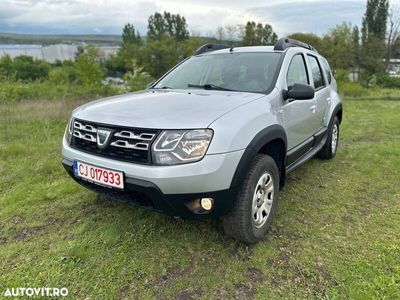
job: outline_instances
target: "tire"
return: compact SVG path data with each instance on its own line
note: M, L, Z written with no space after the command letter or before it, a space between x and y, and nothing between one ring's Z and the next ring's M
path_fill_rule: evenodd
M235 239L248 244L253 244L263 239L269 229L277 207L279 187L279 171L275 162L270 156L264 155L257 155L253 161L243 181L233 208L231 212L222 219L223 226L225 233Z
M336 115L332 123L329 128L326 142L322 149L317 153L317 157L325 160L332 159L336 154L339 141L339 121L337 117Z

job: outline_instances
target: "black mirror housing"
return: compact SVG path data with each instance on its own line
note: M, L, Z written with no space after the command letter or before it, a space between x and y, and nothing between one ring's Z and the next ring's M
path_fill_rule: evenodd
M290 99L295 100L306 100L313 99L315 94L315 92L314 88L308 85L302 84L294 84L292 88L288 90L283 90L282 95L284 100Z

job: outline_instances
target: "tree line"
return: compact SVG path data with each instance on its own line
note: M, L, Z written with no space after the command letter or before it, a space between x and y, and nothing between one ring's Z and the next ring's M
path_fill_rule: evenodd
M167 12L160 13L156 12L148 18L147 34L143 38L133 24L127 23L122 30L122 43L118 52L107 59L102 58L97 48L89 45L79 51L75 62L59 62L51 66L46 62L27 57L18 57L13 60L8 57L0 58L0 79L29 81L50 79L56 82L89 85L97 84L106 76L114 76L123 77L134 90L145 87L147 83L159 77L180 61L189 56L199 47L206 43L222 43L236 46L273 45L278 38L271 25L250 21L242 25L230 25L223 27L218 27L214 37L201 37L189 33L188 25L184 16ZM327 58L333 70L336 70L338 79L346 80L348 72L355 74L365 83L384 83L389 81L386 75L386 69L389 58L400 57L400 15L390 8L388 0L367 0L365 13L362 19L361 28L348 23L339 24L322 36L308 33L293 33L289 37L306 42L314 46L321 54Z

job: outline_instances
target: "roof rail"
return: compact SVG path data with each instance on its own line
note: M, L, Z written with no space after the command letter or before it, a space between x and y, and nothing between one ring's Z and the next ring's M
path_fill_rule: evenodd
M291 47L300 47L313 51L318 52L314 47L307 43L293 39L287 38L282 38L278 40L275 45L274 48L275 51L283 51Z
M205 44L198 48L193 54L194 55L198 55L202 54L206 52L214 51L222 49L232 48L232 46L221 44Z

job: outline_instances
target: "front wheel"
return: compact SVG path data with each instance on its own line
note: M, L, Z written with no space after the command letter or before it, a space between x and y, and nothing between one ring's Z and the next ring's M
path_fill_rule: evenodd
M263 238L267 232L270 226L276 210L278 198L279 184L279 172L275 161L270 157L266 155L257 155L252 164L243 182L234 206L231 212L227 215L223 217L223 225L225 233L240 241L249 244L257 242Z

